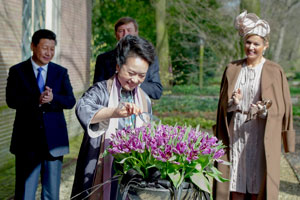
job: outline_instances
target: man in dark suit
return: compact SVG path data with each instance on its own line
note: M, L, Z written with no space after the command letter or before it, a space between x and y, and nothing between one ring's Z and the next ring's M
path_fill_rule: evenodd
M100 81L107 80L115 74L116 68L116 48L110 51L99 55L96 62L95 70L93 84ZM150 98L154 99L158 99L161 97L163 88L161 84L159 73L159 66L158 59L156 56L154 63L150 66L148 71L146 75L145 81L141 84L141 88L147 93ZM138 27L137 23L133 18L127 17L123 17L118 20L115 25L115 34L118 41L122 38L129 34L137 36L138 34Z
M15 65L10 68L7 81L6 94L6 102L9 107L16 110L16 114L14 123L10 150L15 156L16 177L15 194L15 199L34 200L36 192L40 174L41 176L42 192L41 199L48 199L59 200L59 194L60 180L63 156L69 152L69 146L66 123L64 116L63 109L70 109L74 106L76 101L72 91L72 87L66 69L56 64L51 62L55 52L56 36L53 32L45 29L42 29L35 32L32 38L31 49L33 53L32 57L25 61Z

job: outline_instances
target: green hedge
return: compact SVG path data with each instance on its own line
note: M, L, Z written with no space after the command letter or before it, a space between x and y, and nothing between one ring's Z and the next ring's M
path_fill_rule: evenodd
M213 85L207 86L204 88L200 89L200 87L196 85L175 85L172 89L172 94L177 95L195 95L200 96L198 95L209 96L219 96L220 85Z
M291 96L299 96L300 94L300 87L290 87L290 90Z
M293 115L296 116L300 116L300 105L294 105L293 108Z
M161 122L164 124L168 124L174 126L175 124L183 126L184 125L190 125L195 128L195 126L196 128L199 124L201 129L212 130L212 127L215 123L216 122L212 120L208 120L200 117L192 118L185 117L181 116L172 116L168 117L164 117L160 118Z
M211 97L209 98L203 98L196 96L191 96L185 95L187 96L163 96L160 100L155 102L153 106L153 111L158 113L169 112L177 111L184 112L191 112L195 111L204 112L212 112L216 111L218 102L218 98Z

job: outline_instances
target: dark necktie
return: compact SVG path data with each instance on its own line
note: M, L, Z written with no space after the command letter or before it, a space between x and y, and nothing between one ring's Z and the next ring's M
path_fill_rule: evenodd
M43 68L41 67L40 67L36 70L38 70L37 81L39 89L41 93L44 91L44 82L43 77L41 71L42 73Z

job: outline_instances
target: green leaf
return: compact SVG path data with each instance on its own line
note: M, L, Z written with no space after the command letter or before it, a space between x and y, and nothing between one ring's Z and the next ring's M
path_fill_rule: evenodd
M154 161L155 163L154 164L158 169L162 169L166 167L166 166L165 162L160 161L156 160Z
M195 163L192 162L190 165L185 167L185 178L191 178L189 177L195 173L201 172L201 173L203 172L201 164L197 163L193 162Z
M124 154L113 154L114 160L116 162L118 162L124 159L125 158L130 157L130 154L126 154L128 153Z
M100 158L102 158L108 155L109 154L107 150L105 150L103 154L102 154Z
M231 163L223 160L222 161L220 164L227 165L231 165Z
M168 168L167 169L168 173L169 173L181 170L182 168L182 166L176 164L170 163L168 163Z
M174 171L169 173L168 171L168 175L176 189L178 188L183 181L184 179L184 175L183 177L184 171L182 175L179 170Z
M184 135L183 140L183 141L187 141L188 136L191 130L191 126L187 127L187 128Z
M176 154L175 156L174 154L168 161L170 162L176 160L177 158Z
M195 169L199 171L200 172L202 172L202 168L201 164L197 164L195 167Z
M127 157L116 163L123 164L124 164L126 160L131 159L138 161L141 165L142 164L140 160L132 156L128 157Z
M171 138L168 142L168 145L172 145L172 141L173 142Z
M143 134L141 130L138 137L138 138L141 142L142 140Z
M219 182L225 182L229 181L228 179L224 178L221 176L222 174L217 168L213 167L211 167L211 172L207 172L207 176L208 175L212 177L218 181Z
M224 178L220 175L211 173L212 172L207 172L207 175L212 177L217 180L217 181L222 183L225 182L229 181L229 179Z
M196 127L196 132L199 132L200 128L200 124L199 123Z
M195 146L198 146L202 138L203 137L198 137L197 142L196 140Z
M173 183L174 186L177 187L175 186L179 183L180 179L180 172L178 171L176 172L172 172L168 173L168 175Z
M211 194L212 188L211 190L211 186L208 180L203 174L204 173L199 172L197 173L192 174L192 176L190 176L191 181L202 190Z
M209 169L215 174L221 175L222 173L215 167L213 166Z
M203 155L198 157L200 158L198 160L197 158L197 163L200 163L202 167L203 170L209 163L210 162L209 155Z
M141 169L141 167L139 166L135 166L134 168L139 174L143 176L144 179L145 177L145 175Z
M124 163L123 168L123 172L126 173L127 173L127 171L131 169L131 166L126 163Z
M150 134L151 132L150 136L153 137L155 136L155 127L156 129L155 125L153 126L151 126L150 129ZM161 122L160 121L160 123L161 123Z

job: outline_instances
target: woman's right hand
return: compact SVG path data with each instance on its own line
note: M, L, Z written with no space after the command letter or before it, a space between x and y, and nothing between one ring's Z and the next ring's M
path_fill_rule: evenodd
M232 97L233 101L235 105L238 105L242 99L242 96L243 98L242 92L240 88L237 89L237 90L233 92Z
M138 108L136 104L127 102L122 102L115 110L113 114L113 117L116 118L123 118L131 116L133 114L135 115L139 115L141 113L141 109L139 107Z

